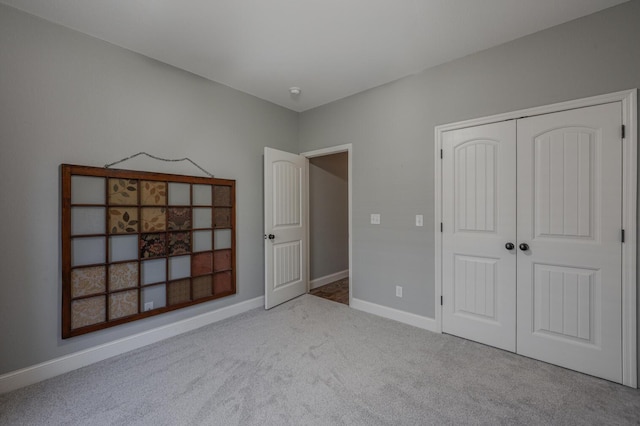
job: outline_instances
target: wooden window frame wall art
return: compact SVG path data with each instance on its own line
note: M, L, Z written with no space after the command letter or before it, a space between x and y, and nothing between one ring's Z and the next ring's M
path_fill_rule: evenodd
M235 181L231 180L62 164L62 338L68 338L236 294L235 241Z

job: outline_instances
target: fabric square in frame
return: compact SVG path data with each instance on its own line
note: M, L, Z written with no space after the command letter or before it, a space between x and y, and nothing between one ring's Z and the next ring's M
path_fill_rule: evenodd
M214 206L226 206L230 207L232 205L231 194L231 187L229 186L216 185L214 189Z
M110 205L138 205L138 181L134 179L128 179L110 178L109 181L108 201Z
M165 233L149 233L147 234L142 234L140 237L140 258L152 258L166 255L166 248Z
M97 266L93 267L72 269L71 274L71 295L73 298L92 294L101 293L106 292L106 275L104 266Z
M109 229L111 234L115 234L138 233L138 209L135 207L111 207L108 212L109 214Z
M138 290L131 290L122 292L114 293L109 295L109 319L112 320L132 315L138 313Z
M71 301L71 329L74 329L99 323L104 322L106 319L105 296L99 296L95 297Z
M227 271L223 272L217 273L214 276L214 294L218 294L222 293L231 292L232 288L232 276L231 271Z
M145 232L164 231L166 228L166 209L163 207L141 207L141 223L142 231Z
M212 290L212 276L210 275L203 276L197 277L193 279L193 296L194 300L197 299L211 296L213 295Z
M191 232L170 232L169 235L169 255L175 255L186 254L191 251Z
M140 205L149 205L162 206L166 205L167 197L166 198L167 191L165 182L149 181L141 181L141 196Z
M191 272L192 276L195 276L209 274L213 272L213 254L210 252L205 252L192 255L192 263Z
M128 288L135 287L138 285L138 276L139 274L137 262L129 262L131 263L111 264L109 267L109 290L112 291Z
M191 229L192 225L191 214L191 209L187 207L168 207L168 230L187 230Z
M215 214L214 212L215 218L214 222L215 224L215 228L231 228L231 208L215 208Z
M222 271L231 269L231 250L227 249L228 250L219 250L215 251L214 258L214 271Z
M183 279L182 280L171 282L169 283L168 294L168 305L173 305L185 302L191 301L190 292L190 279Z

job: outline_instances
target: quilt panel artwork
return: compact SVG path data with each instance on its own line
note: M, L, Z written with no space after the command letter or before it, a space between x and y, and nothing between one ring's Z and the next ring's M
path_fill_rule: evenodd
M186 176L70 165L62 165L62 242L63 284L62 335L67 338L192 305L236 293L235 276L235 180Z

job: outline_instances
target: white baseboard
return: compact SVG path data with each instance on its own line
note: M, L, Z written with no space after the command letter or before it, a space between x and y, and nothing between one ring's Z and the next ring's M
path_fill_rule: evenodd
M342 271L327 275L310 281L310 289L314 289L333 282L349 277L349 270Z
M436 319L426 317L387 307L358 299L352 298L350 305L352 308L410 325L430 331L440 333L440 332Z
M256 298L241 302L193 317L94 347L8 373L0 375L0 394L48 379L53 377L126 352L199 328L259 307L264 306L264 295Z

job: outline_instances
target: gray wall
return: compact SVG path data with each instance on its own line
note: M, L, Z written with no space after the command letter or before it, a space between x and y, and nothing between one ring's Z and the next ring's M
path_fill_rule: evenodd
M310 279L312 280L349 269L348 248L348 156L346 152L312 158L309 161L309 193L310 215Z
M352 284L355 298L429 317L435 315L434 284L434 233L433 220L434 126L457 121L627 89L640 87L640 0L630 2L425 71L403 79L303 113L300 118L300 152L348 143L353 143L353 257ZM381 213L381 225L369 225L369 213ZM424 214L425 228L414 227L415 214ZM394 285L403 285L404 298L395 298Z
M262 153L264 145L297 153L297 113L285 109L131 52L0 5L0 234L3 242L0 251L0 374L263 295ZM60 340L61 271L60 267L59 164L66 163L100 166L139 151L146 151L165 158L189 157L220 178L237 179L237 261L238 295L67 340ZM131 161L119 167L198 175L203 174L192 166L151 161Z

